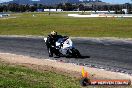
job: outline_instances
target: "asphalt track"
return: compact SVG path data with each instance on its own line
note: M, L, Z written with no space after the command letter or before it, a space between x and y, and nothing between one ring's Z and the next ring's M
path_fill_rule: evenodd
M92 67L108 70L125 73L131 75L132 73L132 42L117 41L113 41L103 40L102 41L90 39L73 39L73 41L75 46L85 58L67 58L63 57L59 58L49 58L48 55L47 51L43 38L30 38L18 37L20 38L14 37L0 37L0 52L11 53L20 55L24 55L33 57L41 59L47 58L52 59L60 60L64 60L65 62L78 64L87 66ZM90 58L89 58L86 56L90 56Z

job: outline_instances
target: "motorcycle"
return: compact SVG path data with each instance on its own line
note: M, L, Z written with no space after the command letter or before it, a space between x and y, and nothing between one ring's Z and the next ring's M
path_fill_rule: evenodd
M51 46L55 48L54 52L55 50L54 54L55 53L56 56L63 57L68 57L66 58L70 57L77 58L81 57L81 55L79 51L74 47L72 40L68 37L64 38L59 38L58 41L57 40L55 46ZM45 42L47 42L47 38L44 38Z

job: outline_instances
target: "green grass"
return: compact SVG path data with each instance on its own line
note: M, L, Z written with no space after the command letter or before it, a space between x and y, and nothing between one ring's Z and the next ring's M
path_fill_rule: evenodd
M15 65L11 65L6 63L6 64L0 61L0 88L83 88L80 85L79 80L74 78L69 77L62 74L54 73L55 72L46 71L40 72L42 71L37 71L24 67ZM85 87L88 88L132 88L131 86L87 86L89 87Z
M0 64L0 88L80 88L79 83L78 81L72 78L62 75L51 72L46 71L42 73L42 72L33 71L33 70L26 68L18 66L14 67L16 66L11 66L3 64Z
M66 12L64 13L51 13L50 17L48 14L48 13L30 13L14 14L11 16L15 16L18 18L14 19L0 19L0 35L44 35L46 36L50 31L54 30L60 33L60 34L72 36L91 37L119 37L132 38L132 19L130 18L76 18L68 17L67 15L68 13ZM35 14L35 17L31 16L34 14Z

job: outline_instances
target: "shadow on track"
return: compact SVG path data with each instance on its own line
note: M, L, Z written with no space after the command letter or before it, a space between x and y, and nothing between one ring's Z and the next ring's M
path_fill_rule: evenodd
M61 57L56 56L53 58L62 58L60 57L70 58L83 59L90 58L90 56L86 56L82 55L79 57L75 57L71 56L73 57L67 56L59 56Z
M90 56L83 56L79 57L79 59L83 59L90 58Z

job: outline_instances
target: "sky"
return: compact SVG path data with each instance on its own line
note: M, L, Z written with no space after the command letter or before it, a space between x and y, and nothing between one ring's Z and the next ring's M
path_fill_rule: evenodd
M0 3L3 2L14 1L12 0L0 0ZM39 1L37 0L31 0L34 1Z
M122 4L123 3L127 3L132 1L130 0L102 0L102 1L115 4L118 3L118 4L121 3ZM2 2L7 2L12 0L0 0L0 4ZM38 0L33 0L36 1ZM82 0L80 0L80 1L81 1Z
M122 3L120 4L125 3L129 3L127 2L132 3L131 0L103 0L101 1L112 3L116 4L117 3Z

